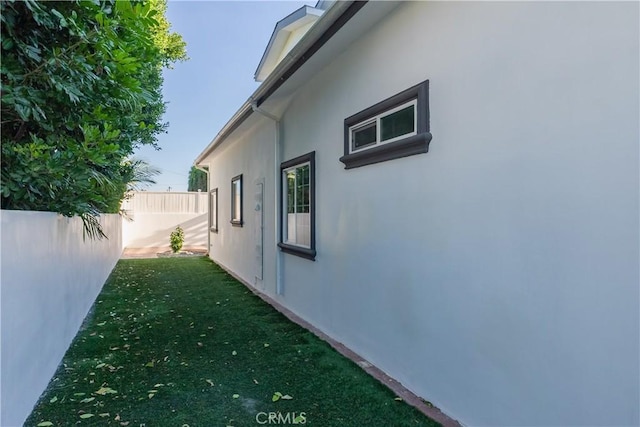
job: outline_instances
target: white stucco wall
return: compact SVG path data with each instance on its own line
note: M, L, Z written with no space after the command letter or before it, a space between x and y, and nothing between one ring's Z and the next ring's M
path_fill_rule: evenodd
M638 3L578 2L411 2L399 7L300 90L284 116L285 160L316 149L317 185L317 262L284 255L284 304L369 360L461 422L471 425L639 425L639 261L638 241L639 36ZM346 171L341 163L344 118L429 78L432 140L429 153Z
M127 219L123 219L123 245L128 248L170 248L170 234L179 226L183 228L185 235L184 247L207 247L208 220L208 192L144 192L134 192L123 204L123 208L127 213Z
M522 425L640 425L639 190L639 3L597 2L408 2L398 7L304 85L282 115L283 161L316 150L317 261L283 254L283 295L275 295L274 274L265 274L264 291L335 339L339 340L465 425ZM212 236L212 255L251 284L253 252L249 186L255 176L266 176L269 202L272 135L264 128L236 134L209 158L213 187L219 187L221 233ZM430 80L431 143L429 153L348 170L338 160L343 153L343 119L426 79ZM245 172L245 228L229 226L230 178ZM269 237L265 246L265 267L274 271L276 253ZM266 216L273 215L274 203L265 205ZM273 235L273 217L264 222ZM356 27L360 14L345 28Z
M183 229L185 234L184 247L207 247L207 241L208 219L207 213L196 214L158 213L137 213L133 215L131 220L123 220L123 232L124 246L128 248L166 248L170 247L170 234L179 226Z
M23 423L51 378L92 304L122 252L121 219L118 215L105 215L100 220L108 239L97 241L82 239L82 222L77 218L67 218L49 212L11 211L1 210L1 222L1 347L1 426L17 426Z
M275 126L274 122L263 118L254 122L257 116L240 128L233 137L228 140L204 161L209 165L209 189L218 188L218 233L210 233L210 254L212 259L228 268L245 281L271 293L275 292L275 257L274 168L274 152ZM263 280L256 280L256 241L255 237L256 225L254 196L256 191L256 180L264 181L264 213ZM243 226L239 227L231 225L231 179L240 174L243 174Z

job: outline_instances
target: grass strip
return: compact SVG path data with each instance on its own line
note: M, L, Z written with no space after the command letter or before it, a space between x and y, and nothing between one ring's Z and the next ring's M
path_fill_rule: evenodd
M291 322L206 257L138 260L121 260L113 271L49 385L25 424L29 426L107 425L120 426L248 426L271 425L346 426L435 426L439 425L396 397L390 390L310 332Z

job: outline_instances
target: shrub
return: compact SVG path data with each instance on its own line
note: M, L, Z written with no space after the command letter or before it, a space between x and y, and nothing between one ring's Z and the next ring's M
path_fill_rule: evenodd
M178 253L181 249L183 245L184 241L184 233L183 229L179 226L171 233L170 238L170 243L173 253Z

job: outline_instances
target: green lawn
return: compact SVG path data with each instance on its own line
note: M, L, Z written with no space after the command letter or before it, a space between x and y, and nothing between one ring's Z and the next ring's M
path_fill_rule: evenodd
M397 400L391 391L311 333L291 322L206 258L164 258L144 260L121 260L114 270L58 370L25 425L105 425L139 427L164 426L240 426L281 425L337 426L433 426L438 425L404 402ZM274 402L276 392L283 396ZM269 425L269 413L274 413Z

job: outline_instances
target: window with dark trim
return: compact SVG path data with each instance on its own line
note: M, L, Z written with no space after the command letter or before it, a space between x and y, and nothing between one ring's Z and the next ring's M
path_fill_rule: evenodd
M231 184L231 221L230 221L233 226L243 226L243 178L242 173L232 179Z
M210 231L216 233L218 232L218 189L216 188L210 191L209 200L210 205L209 208L209 217Z
M398 94L376 104L344 120L344 155L339 160L345 164L345 169L349 169L421 153L426 153L430 142L432 138L429 126L429 88L427 80Z
M281 188L280 197L282 213L280 220L281 230L280 241L278 245L283 252L299 256L307 259L314 260L316 255L315 244L315 151L281 163Z

